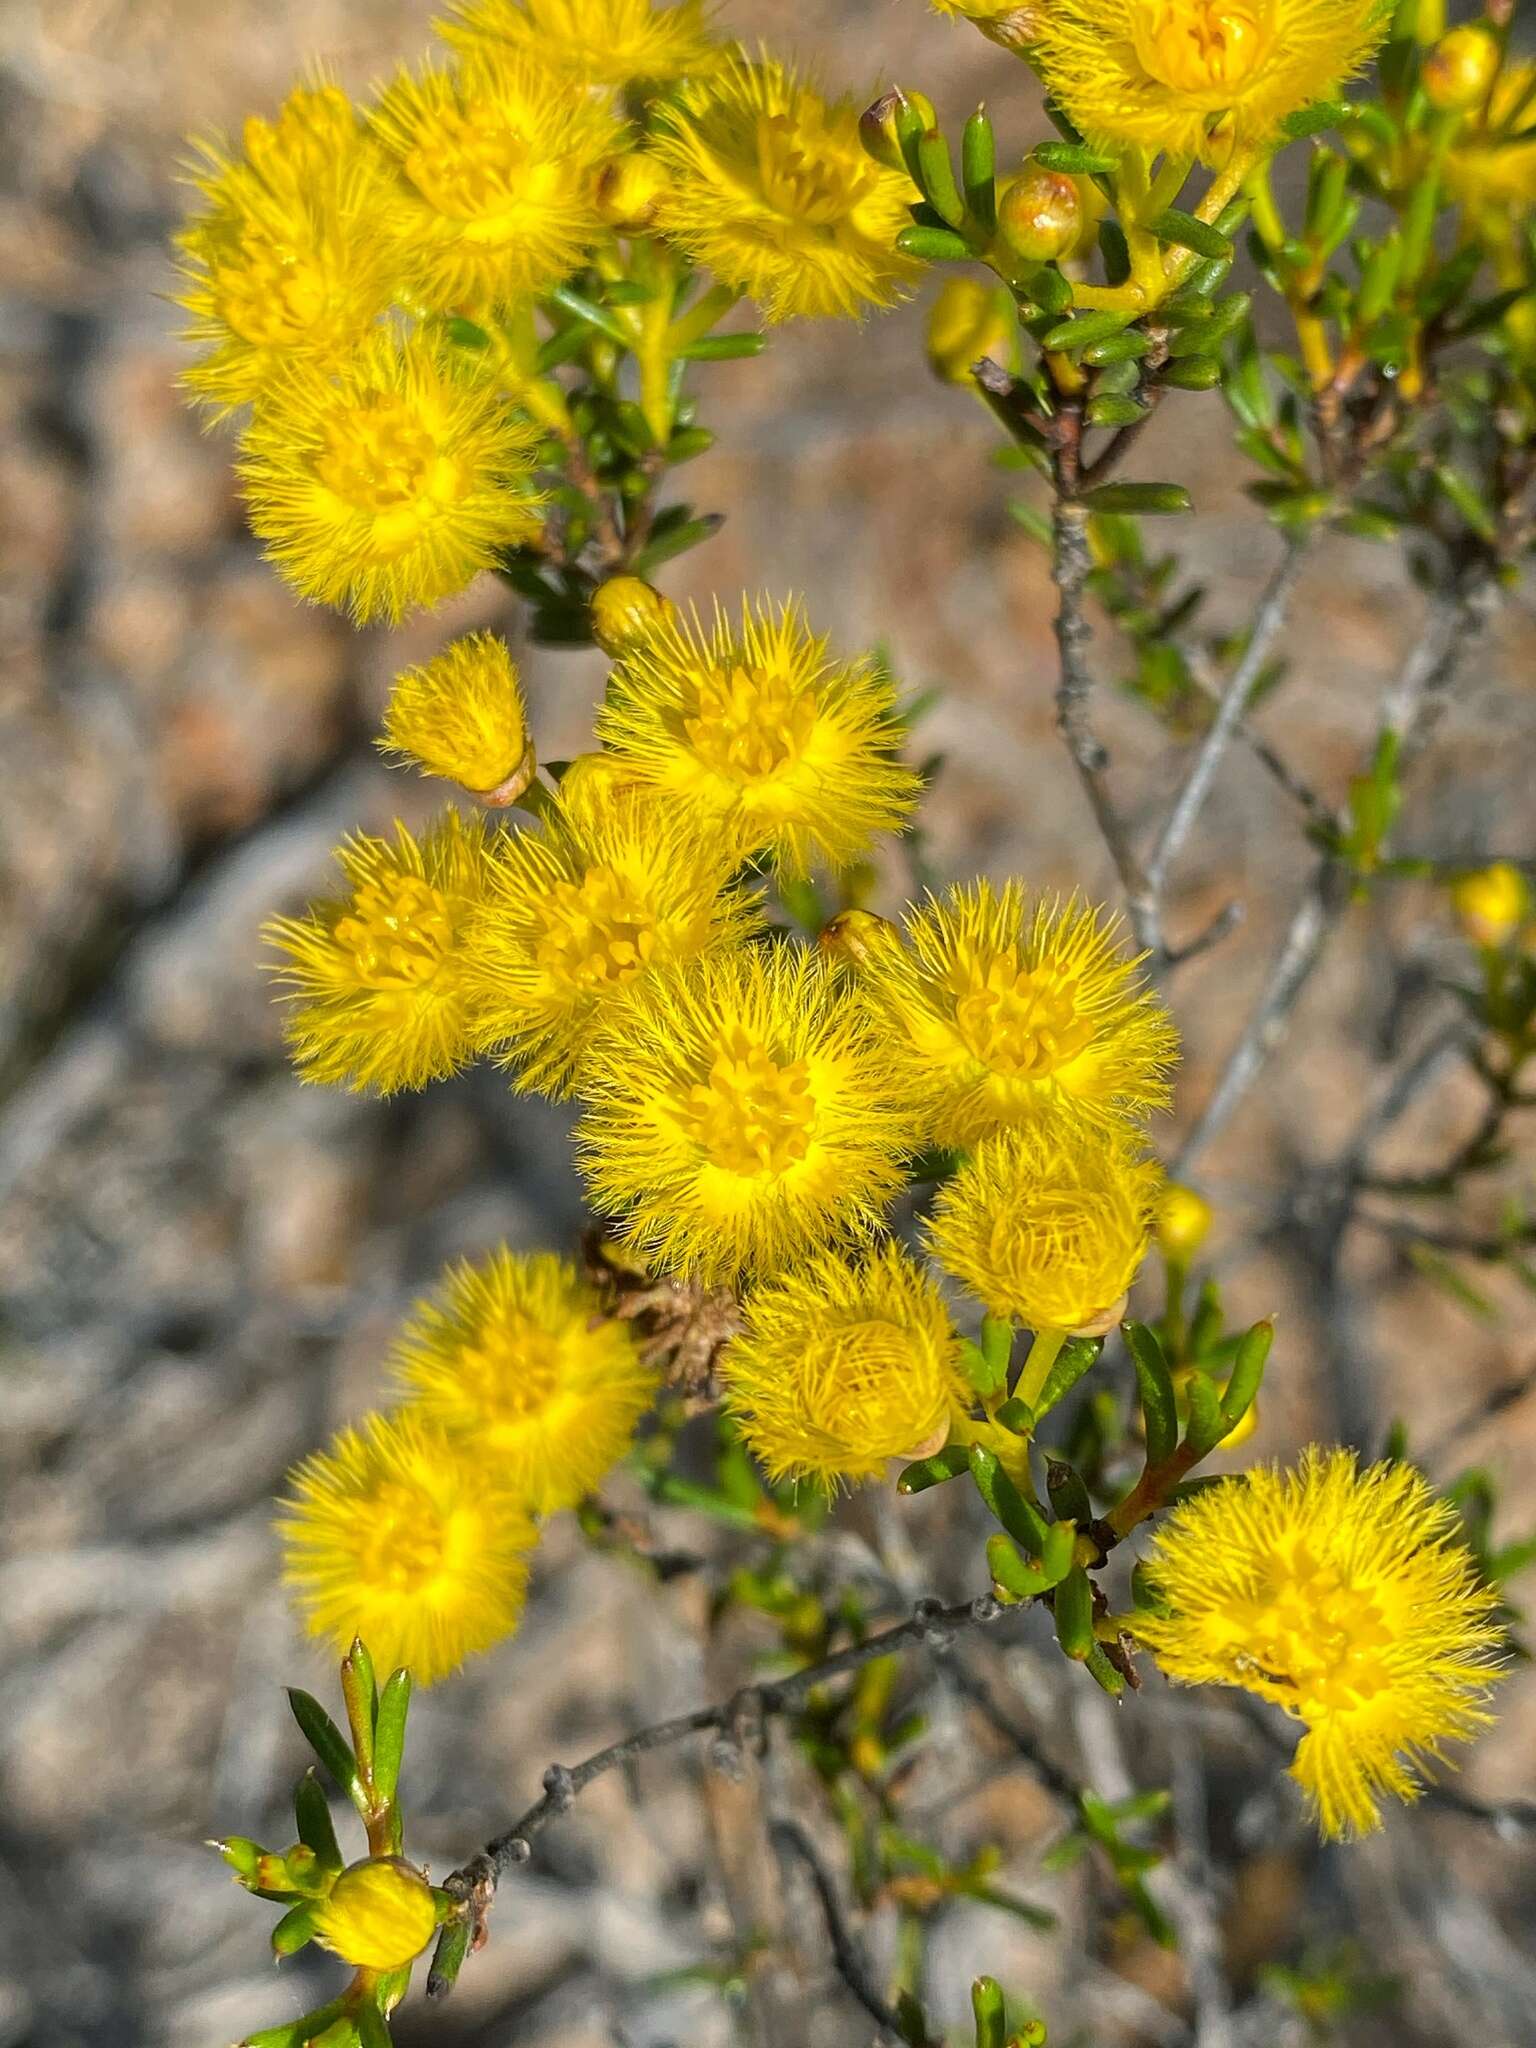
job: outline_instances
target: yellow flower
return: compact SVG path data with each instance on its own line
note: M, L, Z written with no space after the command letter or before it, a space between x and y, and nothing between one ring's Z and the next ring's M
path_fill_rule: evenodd
M827 1486L878 1478L889 1459L931 1452L945 1440L952 1406L965 1407L969 1397L959 1366L959 1343L937 1285L897 1246L887 1243L858 1263L829 1252L810 1261L776 1283L754 1291L746 1300L744 1329L722 1355L721 1370L728 1402L746 1440L773 1480L811 1478Z
M639 577L622 575L604 580L595 590L590 601L591 626L594 640L608 654L617 658L636 644L677 623L678 609L669 598Z
M754 926L755 901L728 886L733 868L729 850L700 832L691 818L660 806L645 793L620 791L583 800L577 812L554 816L536 828L503 836L492 855L485 893L468 943L481 1046L498 1049L523 1090L568 1095L591 1034L616 1005L636 1001L654 973L740 943Z
M1091 143L1224 162L1230 147L1257 148L1274 140L1285 116L1329 95L1364 63L1384 35L1391 13L1376 0L1052 0L1038 11L1027 55L1051 95Z
M1507 64L1493 90L1485 118L1466 122L1457 130L1444 164L1445 183L1485 233L1505 230L1536 207L1536 139L1509 144L1505 135L1531 125L1531 106L1536 103L1536 65L1528 61Z
M1062 1120L1005 1130L983 1140L967 1163L941 1189L926 1230L931 1250L945 1268L965 1284L993 1315L1016 1317L1030 1328L1098 1332L1117 1315L1145 1253L1162 1185L1161 1168L1137 1153L1128 1135Z
M1500 862L1460 877L1452 887L1451 898L1464 932L1473 943L1485 947L1499 947L1509 942L1530 914L1530 890L1523 873L1508 863Z
M312 1454L291 1476L293 1495L277 1528L284 1544L284 1577L312 1635L343 1651L361 1634L383 1671L406 1666L420 1685L430 1685L513 1632L522 1614L529 1554L537 1537L527 1507L485 1462L407 1412L369 1417L361 1430L343 1429L327 1450Z
M379 223L389 168L369 141L344 93L321 84L293 91L272 123L253 118L246 123L244 156L234 157L221 144L203 143L192 181L207 203L177 235L184 286L178 302L195 316L185 338L201 346L203 357L183 378L184 385L223 413L252 400L296 361L329 367L341 362L391 304L399 265Z
M411 1400L406 1411L472 1449L503 1482L541 1514L569 1506L592 1491L623 1455L655 1389L655 1375L642 1364L631 1326L602 1316L597 1298L572 1266L551 1255L515 1256L504 1246L479 1265L465 1262L447 1272L442 1302L422 1302L399 1339L393 1361Z
M289 957L279 976L287 999L297 1004L286 1031L302 1079L385 1094L447 1077L472 1057L472 1013L465 972L466 929L485 883L487 853L483 827L448 811L421 843L397 823L395 844L360 833L342 844L336 856L348 888L347 896L314 904L303 918L271 920L265 935Z
M657 6L650 0L453 0L455 20L438 24L439 33L462 51L488 46L520 52L548 70L593 84L617 87L636 82L661 83L707 72L719 62L719 51L709 36L704 0L681 0L673 6Z
M867 306L888 307L915 275L918 266L895 250L896 236L910 223L909 202L917 196L905 175L876 164L862 149L856 111L846 98L831 104L771 59L752 64L739 54L705 82L685 88L676 105L669 105L653 147L672 173L673 186L658 215L662 231L724 283L754 299L769 322L796 316L858 316Z
M968 276L957 276L946 280L930 307L926 337L926 353L930 369L942 382L971 386L973 365L986 356L1006 367L1016 351L1017 315L1007 290Z
M1187 1261L1197 1253L1207 1237L1213 1220L1211 1206L1196 1190L1175 1182L1165 1185L1157 1213L1155 1227L1159 1248L1167 1258L1182 1262Z
M788 945L727 951L655 980L644 1003L624 1007L593 1040L582 1073L587 1108L577 1133L580 1160L597 1211L621 1220L623 1244L657 1270L680 1273L712 1285L746 1274L764 1274L840 1238L868 1231L903 1179L898 1161L908 1146L908 1127L890 1095L884 1058L860 1008L817 954Z
M380 748L404 763L414 763L422 773L441 777L502 805L514 802L533 777L536 765L517 668L503 639L491 632L475 632L454 641L426 665L406 670L395 679L385 715Z
M1326 1837L1361 1835L1380 1826L1380 1798L1416 1799L1425 1763L1442 1760L1445 1741L1468 1739L1491 1719L1482 1704L1497 1677L1496 1594L1478 1584L1452 1509L1410 1465L1385 1463L1358 1470L1352 1451L1311 1447L1292 1473L1262 1467L1203 1492L1174 1509L1154 1539L1145 1567L1163 1613L1137 1613L1133 1627L1176 1683L1235 1685L1272 1702L1308 1727L1291 1767Z
M1103 1124L1144 1116L1168 1103L1167 1075L1178 1055L1178 1035L1162 1004L1136 977L1136 963L1115 950L1119 923L1074 900L1033 899L1013 880L996 890L985 880L954 888L908 914L908 947L880 946L862 966L863 980L905 1083L920 1102L933 1141L964 1146L991 1130L1056 1112Z
M251 524L288 581L313 601L345 606L357 620L398 619L411 608L433 605L462 589L506 547L526 541L538 531L537 500L531 490L533 434L488 387L457 371L428 339L380 334L367 341L332 377L301 362L266 393L243 440L240 473L246 487Z
M425 1950L437 1928L437 1911L432 1889L421 1873L398 1857L378 1857L359 1862L342 1871L315 1916L315 1940L354 1967L388 1971L404 1968Z
M622 130L602 101L589 94L578 78L561 79L520 53L495 51L480 46L453 70L402 71L382 95L373 114L374 131L398 168L397 189L392 219L407 272L428 304L443 309L494 303L551 286L575 270L603 231L593 198L597 167L619 147Z
M890 676L867 659L840 660L829 654L826 639L812 635L797 604L744 604L738 630L717 607L711 632L694 615L663 624L626 651L596 720L597 735L615 759L669 800L688 807L739 856L768 851L787 874L803 874L815 861L845 867L867 853L876 832L901 830L920 793L919 777L894 757L902 739Z

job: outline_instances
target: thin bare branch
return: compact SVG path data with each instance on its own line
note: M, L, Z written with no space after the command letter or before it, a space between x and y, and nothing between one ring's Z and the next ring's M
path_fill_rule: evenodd
M775 1847L792 1855L807 1871L817 1896L838 1977L887 2038L898 2043L905 2039L896 2011L884 1999L876 1985L861 1946L847 1922L833 1880L808 1833L795 1820L781 1817L771 1822L770 1835Z

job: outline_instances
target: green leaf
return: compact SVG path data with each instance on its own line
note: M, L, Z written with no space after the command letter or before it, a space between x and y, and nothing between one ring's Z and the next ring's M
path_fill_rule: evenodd
M1240 1340L1234 1365L1221 1398L1221 1409L1224 1426L1223 1434L1229 1434L1251 1407L1260 1387L1274 1336L1274 1324L1266 1319L1255 1324Z
M1492 542L1497 536L1497 525L1492 511L1475 486L1463 473L1446 463L1436 464L1433 473L1437 485L1472 530L1485 541Z
M1028 1435L1033 1432L1035 1421L1034 1411L1016 1395L1000 1403L995 1412L994 1419L1004 1427L1017 1434Z
M897 1478L896 1491L905 1496L913 1495L954 1478L970 1469L969 1452L963 1444L949 1444L933 1455L907 1465Z
M1007 2048L1008 2029L1006 2007L1002 1991L996 1980L987 1975L974 1980L970 1991L975 2028L975 2048Z
M1121 332L1129 323L1129 315L1108 311L1089 311L1074 315L1052 327L1040 338L1042 348L1054 352L1072 353Z
M754 357L762 353L769 339L764 333L742 332L723 335L707 335L677 350L678 359L690 361L715 361Z
M341 1685L359 1773L366 1778L371 1772L374 1725L378 1701L377 1684L372 1659L360 1637L355 1637L341 1667Z
M635 337L633 331L614 315L565 284L552 287L549 297L573 318L628 350L633 348Z
M355 2014L360 2048L391 2048L391 2035L386 2021L374 2004L359 2004Z
M961 153L962 181L967 210L983 234L990 237L996 228L995 191L995 170L996 148L993 127L983 108L979 108L967 121L963 130Z
M1041 1417L1061 1401L1097 1361L1103 1349L1101 1339L1074 1337L1063 1344L1047 1375L1036 1402L1036 1414Z
M1012 1599L1022 1602L1036 1598L1048 1590L1054 1582L1044 1569L1030 1564L1007 1536L999 1533L988 1538L985 1547L988 1569L993 1583Z
M292 1907L281 1917L272 1930L270 1937L271 1948L279 1956L288 1956L296 1953L312 1939L320 1901L306 1900Z
M1174 1451L1178 1438L1177 1410L1171 1374L1162 1347L1153 1331L1140 1322L1126 1322L1124 1331L1135 1369L1144 1423L1148 1467L1160 1466Z
M461 316L452 316L446 322L446 332L449 340L455 346L474 351L481 351L489 348L492 340L488 332L474 322Z
M944 221L954 228L959 228L967 218L965 204L955 179L948 146L942 133L930 128L920 138L917 147L918 182L927 199Z
M948 229L914 225L901 231L896 242L898 250L919 260L929 262L968 260L972 255L971 248L962 236Z
M1054 265L1044 265L1030 276L1023 288L1025 296L1045 314L1058 316L1066 312L1072 304L1072 292L1070 283Z
M981 1348L989 1364L1000 1378L1005 1378L1011 1361L1015 1333L1012 1318L987 1315L983 1319L981 1330Z
M1310 106L1294 111L1283 118L1280 125L1287 139L1298 140L1315 135L1350 118L1352 110L1346 102L1320 101Z
M1048 1528L1041 1554L1041 1567L1049 1585L1054 1586L1064 1579L1073 1567L1076 1541L1076 1527L1072 1521L1055 1521Z
M366 1805L353 1753L340 1731L321 1705L312 1695L299 1688L287 1688L287 1697L295 1719L319 1760L340 1791L360 1807Z
M985 1400L997 1394L1006 1384L1006 1364L999 1366L980 1347L968 1340L962 1340L960 1354L962 1368L971 1386Z
M1199 391L1212 389L1222 381L1222 365L1215 357L1197 355L1178 361L1170 362L1159 375L1158 382L1170 388Z
M336 1837L327 1799L313 1767L304 1773L295 1790L294 1801L297 1830L300 1842L313 1852L321 1868L328 1871L340 1871L344 1866L344 1860Z
M645 579L657 568L713 536L723 523L723 514L708 514L700 517L681 521L663 531L657 531L647 546L638 553L631 572Z
M1214 227L1179 209L1166 208L1147 223L1148 231L1160 241L1185 248L1209 260L1229 261L1234 253L1230 239Z
M446 1922L439 1936L429 1973L427 1987L429 1997L441 1997L452 1987L467 1955L472 1931L469 1916L465 1914L459 1918Z
M394 1672L384 1686L380 1699L375 1742L374 1782L377 1795L391 1806L396 1799L412 1685L408 1670L401 1669Z
M1084 1661L1085 1669L1098 1685L1110 1696L1117 1699L1124 1694L1126 1683L1124 1676L1109 1658L1103 1645L1095 1641Z
M1074 1567L1056 1587L1053 1598L1054 1612L1058 1642L1066 1655L1075 1661L1085 1662L1096 1644L1093 1629L1093 1596L1091 1582L1082 1567Z
M1046 1462L1048 1495L1053 1512L1059 1521L1068 1521L1085 1526L1092 1518L1091 1502L1086 1486L1075 1468L1064 1460L1048 1456Z
M1081 501L1090 513L1121 513L1142 516L1183 513L1192 510L1192 501L1186 487L1166 482L1122 482L1101 485L1085 493Z
M338 1998L296 2019L252 2033L243 2038L238 2048L302 2048L322 2034L332 2021L346 2011L346 2000Z
M1212 1381L1203 1374L1197 1372L1191 1377L1187 1389L1189 1414L1184 1437L1184 1450L1193 1458L1205 1457L1227 1432L1221 1404Z
M1081 175L1102 174L1114 172L1118 159L1093 150L1085 144L1066 141L1047 141L1036 146L1031 153L1035 161L1049 170Z
M1150 348L1150 338L1145 332L1135 329L1128 329L1086 346L1083 352L1083 363L1095 367L1107 366L1144 357Z
M969 1447L969 1463L974 1482L985 1503L1006 1531L1032 1555L1041 1555L1047 1534L1044 1518L1027 1502L994 1453L981 1444Z
M1084 411L1084 422L1088 427L1117 428L1139 423L1146 415L1149 409L1145 403L1127 395L1103 394L1090 399Z

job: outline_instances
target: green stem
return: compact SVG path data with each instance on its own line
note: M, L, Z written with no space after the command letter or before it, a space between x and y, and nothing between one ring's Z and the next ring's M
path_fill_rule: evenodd
M1042 1329L1037 1331L1016 1390L1018 1398L1029 1408L1034 1409L1044 1388L1051 1369L1070 1333L1062 1329Z

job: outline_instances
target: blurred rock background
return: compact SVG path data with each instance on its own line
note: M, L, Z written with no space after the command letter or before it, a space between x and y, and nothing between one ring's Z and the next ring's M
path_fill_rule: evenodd
M359 87L425 42L429 9L393 0L0 0L0 1966L0 2048L202 2048L294 2011L325 1970L267 1960L264 1914L227 1883L201 1842L214 1831L270 1832L300 1760L278 1681L331 1685L276 1594L269 1504L290 1461L374 1397L391 1323L444 1259L494 1242L569 1245L580 1218L559 1112L513 1100L489 1073L385 1106L296 1086L258 966L260 920L317 892L340 834L423 810L422 788L382 769L368 744L389 674L469 622L519 623L493 589L387 640L293 603L243 531L224 438L203 436L173 390L180 358L167 257L182 136L268 110L312 58ZM686 475L696 501L730 518L670 586L679 594L798 588L837 638L886 641L906 683L945 685L923 738L946 758L930 815L934 863L1109 894L1112 880L1053 732L1051 603L1041 561L1011 523L981 408L928 381L915 307L864 328L791 329L757 362L710 369L705 415L722 442ZM1519 1291L1491 1286L1492 1314L1474 1317L1362 1231L1345 1250L1351 1326L1324 1331L1281 1195L1298 1169L1339 1149L1382 1062L1409 1045L1459 947L1435 898L1404 890L1385 914L1357 912L1209 1170L1226 1212L1216 1258L1237 1315L1282 1311L1258 1453L1403 1415L1446 1472L1486 1461L1520 1529L1536 1500L1536 1395L1477 1420L1536 1353ZM1489 1826L1444 1812L1395 1822L1385 1842L1343 1855L1311 1849L1232 1713L1172 1714L1158 1682L1113 1724L1023 1638L1005 1654L1017 1704L1071 1768L1181 1784L1224 1861L1221 1929L1240 2012L1221 2041L1307 2038L1260 1974L1352 1942L1355 1973L1398 1979L1379 2010L1340 2020L1338 2039L1499 2044L1536 2041L1536 1858ZM811 1912L786 1980L747 2009L704 1981L775 1886L735 1795L683 1755L644 1766L644 1806L608 1780L505 1890L492 1944L446 2009L402 2022L402 2042L698 2048L761 2035L766 1997L796 2044L866 2042L871 2029L829 1977ZM556 1529L522 1636L419 1707L411 1774L421 1851L442 1871L531 1796L545 1764L738 1683L751 1642L701 1649L699 1589L652 1590ZM930 1688L935 1735L916 1792L950 1840L1006 1838L1013 1886L1064 1916L1056 1937L974 1910L948 1912L934 1938L934 2007L955 2021L974 1970L989 1967L1052 2018L1054 2043L1193 2041L1182 1969L1107 1917L1091 1872L1040 1873L1057 1822L1040 1792L991 1747L979 1787L954 1693ZM1175 985L1188 1047L1179 1114L1202 1102L1311 863L1290 811L1249 759L1236 755L1178 880L1176 939L1240 896L1244 927ZM1337 796L1372 725L1376 693L1418 631L1418 603L1391 552L1339 541L1309 570L1290 645L1295 674L1265 723L1318 786ZM1531 851L1536 631L1522 592L1473 661L1413 795L1404 841L1443 857ZM916 0L726 0L732 27L791 47L836 83L920 82L955 122L983 95L1015 149L1039 133L1027 74ZM1235 627L1274 559L1275 539L1247 510L1215 400L1173 398L1146 441L1140 471L1188 481L1200 508L1174 535ZM976 1544L946 1537L943 1572L922 1562L948 1506L856 1507L843 1541L907 1559L915 1588L969 1586ZM1099 710L1126 800L1145 824L1176 782L1181 752L1107 689ZM545 756L581 745L599 672L587 658L529 649L524 669ZM1462 1783L1489 1800L1532 1792L1536 1685L1522 1672ZM1434 1163L1465 1129L1476 1099L1442 1079L1392 1141L1395 1164Z

